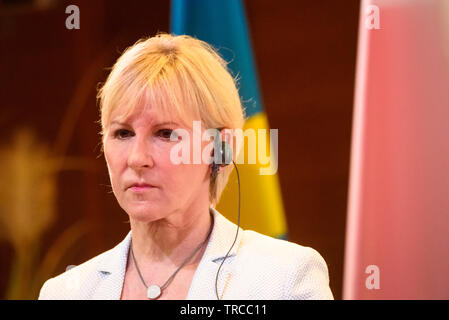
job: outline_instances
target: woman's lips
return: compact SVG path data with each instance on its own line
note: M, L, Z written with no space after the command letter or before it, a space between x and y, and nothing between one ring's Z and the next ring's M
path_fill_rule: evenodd
M135 186L130 188L131 190L136 192L143 191L150 189L152 187L141 187Z
M152 189L154 186L147 184L134 184L136 185L132 185L129 189L136 192L140 192Z

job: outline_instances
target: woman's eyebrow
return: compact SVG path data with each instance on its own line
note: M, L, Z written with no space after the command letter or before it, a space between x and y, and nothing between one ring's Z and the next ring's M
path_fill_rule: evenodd
M155 123L154 126L174 125L179 127L181 126L177 123L173 121L164 121L166 122ZM110 125L119 125L130 126L130 124L126 122L115 121L111 121Z
M129 124L125 122L113 121L112 122L111 120L110 125L115 125L113 124L118 125L122 125L129 126Z
M173 121L164 121L166 122L156 123L155 126L159 126L170 125L180 126L179 124Z

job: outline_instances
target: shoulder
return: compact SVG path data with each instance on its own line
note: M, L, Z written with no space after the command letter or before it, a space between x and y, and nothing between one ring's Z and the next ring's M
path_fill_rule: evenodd
M265 279L273 285L282 286L282 299L334 299L329 286L329 277L327 265L324 259L318 251L310 247L303 246L289 241L274 238L249 230L244 230L241 240L239 252L246 263L265 275Z
M47 280L43 285L40 291L39 300L46 300L55 299L59 300L72 299L92 299L95 293L105 276L113 272L117 272L126 267L127 246L130 238L130 232L123 241L113 248L100 254L81 264L73 267L67 270L63 273L53 278Z
M297 261L304 263L322 262L325 263L324 260L317 250L288 241L267 236L251 230L244 230L241 240L241 246L242 250L251 252L256 257L262 258L267 256L271 261L284 262L287 264Z
M77 266L73 266L72 268L68 268L65 272L53 278L48 279L43 285L40 291L39 300L43 300L56 299L60 300L69 299L83 299L83 296L91 294L89 287L93 287L98 277L97 272L99 263L107 256L110 250L109 250Z
M267 236L251 230L244 230L239 228L236 245L230 251L229 271L233 274L233 285L229 284L228 298L247 299L334 299L329 284L329 275L327 265L324 259L317 250L291 242ZM214 252L227 252L234 238L235 231L237 226L223 216L218 211L213 210L216 222L211 239L214 244ZM215 258L220 255L211 253L211 257Z

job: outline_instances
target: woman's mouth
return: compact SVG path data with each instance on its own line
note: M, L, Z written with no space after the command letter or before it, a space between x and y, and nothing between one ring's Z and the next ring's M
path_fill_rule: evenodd
M134 184L128 188L135 192L141 192L149 190L153 188L154 188L154 186L147 184Z

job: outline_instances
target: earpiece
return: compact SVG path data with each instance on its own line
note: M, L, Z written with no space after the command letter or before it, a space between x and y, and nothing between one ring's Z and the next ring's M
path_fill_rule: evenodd
M221 136L220 135L221 129L217 129L216 135L214 139L213 161L211 165L212 170L211 174L214 179L217 175L220 167L227 166L233 162L233 154L231 146L226 142L221 140Z

